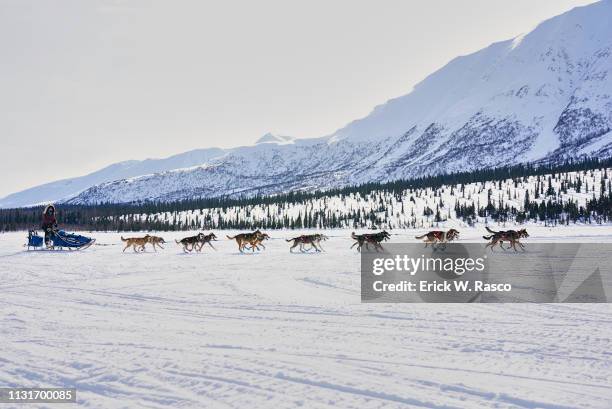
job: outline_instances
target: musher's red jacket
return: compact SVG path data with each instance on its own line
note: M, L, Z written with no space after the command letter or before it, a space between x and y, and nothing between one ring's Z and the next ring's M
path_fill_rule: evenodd
M57 219L56 219L55 215L50 215L44 212L41 227L42 229L46 229L56 227L57 223Z

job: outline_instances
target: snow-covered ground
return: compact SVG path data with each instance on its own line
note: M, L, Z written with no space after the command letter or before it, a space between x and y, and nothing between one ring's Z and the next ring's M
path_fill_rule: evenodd
M585 408L610 408L612 401L612 306L608 304L478 304L360 304L359 254L350 250L349 230L327 231L331 239L324 243L325 254L289 254L285 240L298 232L273 231L265 252L241 255L222 231L215 252L206 247L202 254L183 254L177 245L169 243L163 251L134 254L130 249L124 253L117 233L93 233L100 244L81 252L24 252L25 233L0 234L0 341L0 386L76 387L79 406L100 408L169 407L198 408L296 408L350 407L359 408L410 407L458 408L474 407ZM565 241L612 242L611 226L574 226L554 228L532 227L525 243L550 241L553 235ZM395 231L392 242L412 241L416 231ZM483 229L463 229L462 240L477 240ZM185 233L160 233L169 242Z

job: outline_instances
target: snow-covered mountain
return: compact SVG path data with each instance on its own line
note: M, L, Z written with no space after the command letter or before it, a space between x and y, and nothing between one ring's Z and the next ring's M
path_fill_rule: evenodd
M495 43L482 50L453 60L420 83L409 93L377 107L365 118L353 122L329 136L313 139L302 139L265 135L255 145L223 151L187 168L159 171L97 184L70 198L72 203L121 202L140 200L170 200L212 195L263 194L299 189L320 189L375 180L382 181L447 171L465 170L526 161L557 161L582 155L611 156L612 150L612 0L605 0L588 6L577 8L542 23L529 33L510 40ZM0 205L7 206L3 198Z
M127 178L145 174L152 174L178 168L184 168L200 164L224 154L224 150L216 148L200 149L176 155L163 159L148 159L140 161L131 160L117 163L87 175L75 178L61 180L41 185L12 194L0 199L0 208L18 207L41 203L68 199L91 187L105 182Z
M267 143L284 144L293 142L295 138L288 136L278 135L270 133L267 133L264 135L256 141L256 144Z

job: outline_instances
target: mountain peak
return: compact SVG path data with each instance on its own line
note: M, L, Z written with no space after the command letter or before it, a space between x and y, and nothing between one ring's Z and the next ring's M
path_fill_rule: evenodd
M290 136L277 135L272 133L268 132L257 140L255 144L270 143L283 144L292 143L294 140L294 138Z
M375 108L371 114L348 125L327 137L295 140L291 137L267 133L250 146L185 155L159 164L148 161L114 172L100 172L92 176L44 185L0 200L0 207L68 199L72 203L124 202L149 200L170 201L202 197L264 195L297 190L322 190L375 181L406 179L419 175L479 169L524 162L560 163L568 159L586 156L605 158L612 154L612 27L609 23L611 1L607 0L572 10L543 22L525 35L495 43L479 51L454 59L416 85L412 91ZM182 172L164 172L169 169L182 169Z

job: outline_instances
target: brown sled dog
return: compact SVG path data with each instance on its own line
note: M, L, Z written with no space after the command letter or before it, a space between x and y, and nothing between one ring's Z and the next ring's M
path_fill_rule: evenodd
M426 248L431 243L432 247L436 244L445 244L458 238L460 232L452 228L446 232L442 231L431 231L423 235L419 236L415 236L416 239L423 240Z
M266 233L261 233L253 240L249 242L250 248L254 251L256 248L259 252L260 250L259 246L260 246L265 249L266 248L264 244L263 245L263 241L271 239L270 238L270 236Z
M193 251L198 243L202 241L204 234L202 233L197 234L199 235L194 236L186 237L180 240L175 240L176 243L182 245L183 247L183 251L185 252L189 252Z
M503 250L507 250L503 246L503 242L506 241L510 243L510 247L517 251L516 246L517 243L524 252L525 247L519 240L522 238L530 237L525 228L518 230L496 231L492 231L489 227L485 227L488 232L492 233L491 235L482 237L486 240L491 240L485 247L491 247L491 251L498 244Z
M150 235L149 236L148 234L143 237L123 238L125 237L121 236L121 241L126 242L126 246L124 247L123 252L129 247L133 247L134 252L137 252L140 247L140 251L144 251L146 245L149 239Z
M311 249L314 248L316 252L324 251L320 243L323 241L328 239L328 237L322 234L313 234L309 235L304 235L289 239L285 242L293 242L293 244L290 248L290 252L293 252L293 249L299 245L301 252L309 251L303 247L307 244L311 245Z
M147 241L147 243L151 244L154 250L157 252L156 247L157 246L162 249L164 249L164 247L160 244L164 244L166 243L164 239L162 237L147 235L148 236ZM143 245L143 249L144 251L144 247Z
M254 253L256 247L259 251L259 245L261 245L265 250L265 246L262 244L263 240L269 239L269 236L258 229L256 231L248 233L240 233L233 237L227 236L226 237L231 240L236 240L238 247L239 251L242 252L248 244Z
M350 248L357 246L357 250L360 252L364 244L365 244L367 250L369 250L369 244L373 245L377 252L380 250L384 250L380 243L388 240L392 237L387 231L383 230L383 231L376 233L369 233L365 234L357 235L353 232L351 234L351 238L356 241Z

